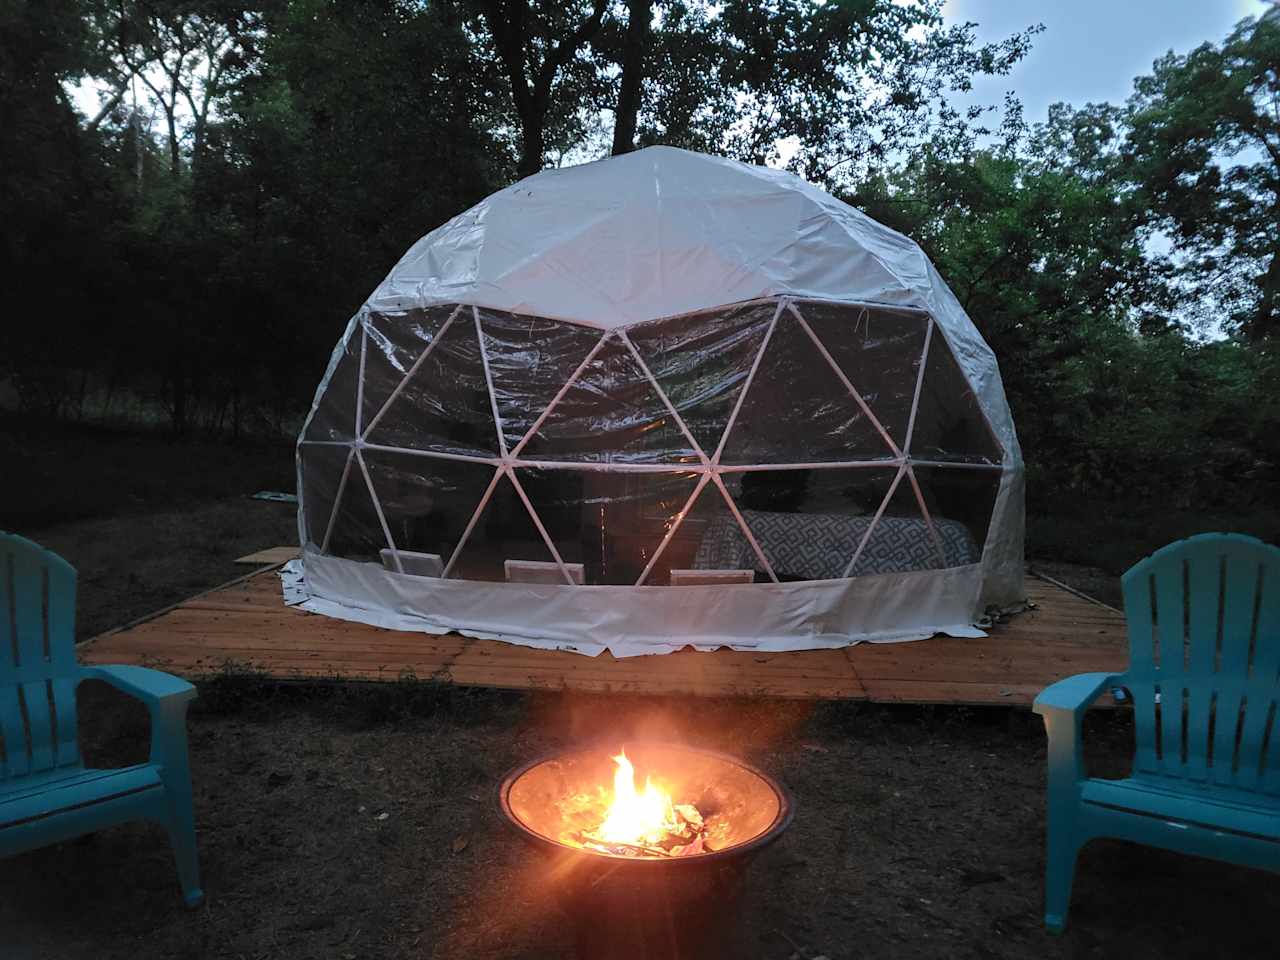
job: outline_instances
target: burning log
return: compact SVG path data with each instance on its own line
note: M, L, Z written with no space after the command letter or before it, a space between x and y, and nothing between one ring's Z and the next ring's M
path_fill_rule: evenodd
M568 832L564 839L573 845L614 856L661 858L677 858L709 852L706 822L698 807L690 803L673 803L669 793L648 779L642 792L636 788L634 769L624 751L612 758L616 765L613 796L597 825ZM584 806L590 802L587 798L579 797L579 803Z

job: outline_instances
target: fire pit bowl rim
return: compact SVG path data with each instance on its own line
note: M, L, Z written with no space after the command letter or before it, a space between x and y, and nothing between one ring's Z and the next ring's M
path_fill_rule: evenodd
M619 742L617 738L601 738L549 752L516 767L505 776L498 787L497 803L504 820L519 832L525 839L548 852L581 856L596 861L619 865L632 865L644 869L680 869L722 861L735 860L758 851L778 839L789 826L794 816L794 803L787 788L771 775L746 760L722 752L672 741L645 739L626 739L623 746L651 749L669 749L696 753L730 764L748 772L766 784L778 799L778 811L768 827L750 839L727 848L684 857L624 857L562 843L532 829L511 808L509 797L511 789L520 778L538 766L569 756L601 750L611 756Z

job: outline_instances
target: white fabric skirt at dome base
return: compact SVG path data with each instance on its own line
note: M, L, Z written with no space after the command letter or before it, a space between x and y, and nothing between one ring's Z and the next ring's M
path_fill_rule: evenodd
M439 635L450 632L544 649L563 650L594 656L606 651L619 658L672 652L688 646L705 652L722 647L769 652L843 647L861 642L888 643L922 639L940 634L956 637L987 636L972 624L982 584L981 565L830 580L714 586L588 586L482 582L414 576L390 572L378 565L307 552L304 559L292 561L281 570L285 603L319 614L390 629Z

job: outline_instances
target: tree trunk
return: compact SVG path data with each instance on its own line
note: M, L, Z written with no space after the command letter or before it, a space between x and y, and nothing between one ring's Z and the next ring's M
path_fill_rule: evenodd
M168 131L168 140L170 156L171 172L176 176L180 170L180 159L179 144L176 126L175 108L165 107L166 120Z
M1280 247L1273 252L1267 272L1263 281L1258 311L1249 328L1249 341L1257 345L1267 339L1280 328Z
M611 153L615 156L634 150L639 111L641 104L646 52L648 47L652 17L652 0L628 0L628 24L623 46L622 69L617 105L615 111L615 126Z
M573 32L545 50L540 64L531 63L526 49L531 40L528 18L528 0L489 0L482 8L482 14L490 31L510 84L515 108L521 124L521 153L517 169L521 177L534 174L542 169L545 150L545 126L552 88L558 71L570 61L578 50L599 31L606 7L606 0L593 0L592 12Z
M545 151L544 134L544 114L532 114L521 117L522 136L521 141L521 151L516 173L522 178L537 173L542 169Z

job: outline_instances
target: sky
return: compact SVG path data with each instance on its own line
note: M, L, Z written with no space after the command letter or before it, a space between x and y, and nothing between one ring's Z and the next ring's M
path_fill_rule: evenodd
M1040 22L1046 29L1034 39L1031 53L1006 77L978 78L972 101L999 105L1006 91L1014 91L1022 100L1028 122L1045 121L1049 104L1063 100L1077 106L1096 101L1123 102L1131 92L1133 77L1149 72L1153 61L1171 49L1183 54L1203 42L1221 40L1242 17L1259 15L1267 9L1269 0L947 0L945 11L949 23L976 21L980 41L995 41ZM74 91L78 107L90 117L97 111L98 98L93 85L85 83Z
M1007 91L1014 91L1023 102L1027 122L1045 121L1049 104L1062 101L1078 106L1088 102L1123 102L1131 94L1134 77L1151 72L1152 62L1170 50L1183 54L1207 41L1221 41L1241 18L1265 13L1269 4L1260 0L947 0L945 14L949 22L976 21L978 40L992 42L1039 22L1046 29L1034 38L1031 52L1007 77L981 78L975 85L975 102L999 104Z

